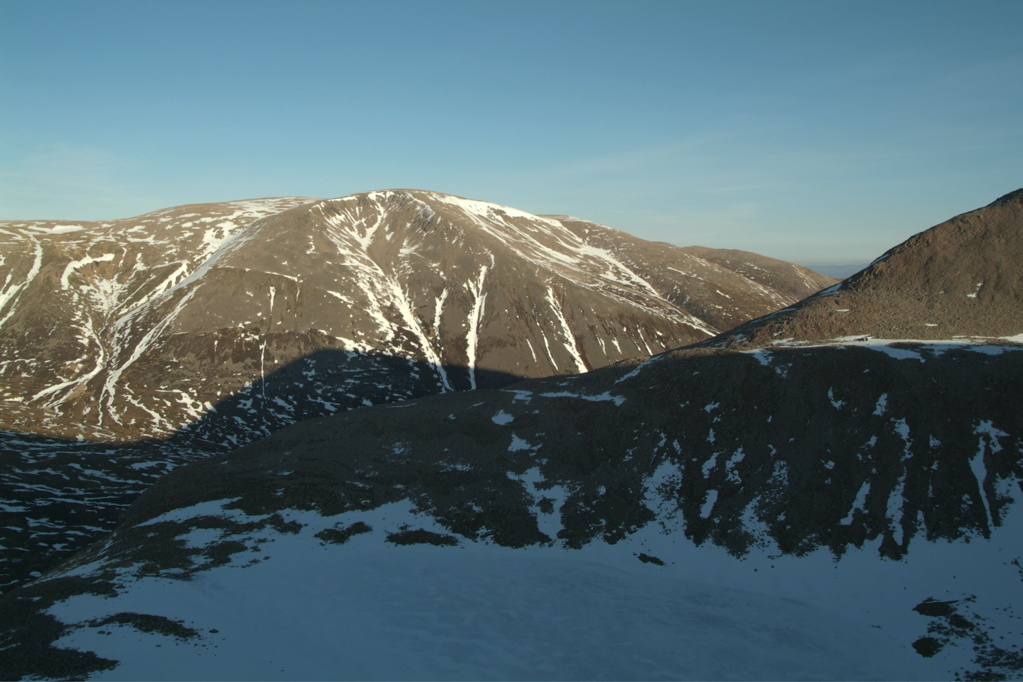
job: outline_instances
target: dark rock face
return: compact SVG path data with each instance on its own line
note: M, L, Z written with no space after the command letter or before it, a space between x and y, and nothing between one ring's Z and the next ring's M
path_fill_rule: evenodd
M824 546L839 556L848 548L878 541L881 556L901 558L915 539L987 537L1017 495L1023 472L1023 347L1007 344L994 353L988 346L917 347L917 360L865 348L781 349L756 355L682 349L636 368L610 368L575 378L523 382L504 390L438 397L396 407L378 407L296 425L233 453L198 463L162 479L127 513L126 523L140 523L173 509L214 500L239 498L235 506L252 515L298 506L333 514L410 497L455 534L515 546L555 542L577 547L595 540L613 542L652 522L699 543L713 542L740 556L754 546L771 546L796 555ZM570 490L558 509L542 510L546 489ZM541 531L538 518L553 514L562 525L554 537ZM531 476L544 483L531 486L524 481Z
M110 440L164 437L207 414L212 407L297 360L325 350L294 392L277 391L268 409L297 418L340 410L378 400L399 400L446 391L499 385L513 378L576 373L692 343L809 295L832 281L807 272L801 285L774 287L668 245L653 244L577 219L539 217L500 206L424 191L384 191L328 200L288 198L178 207L111 223L1 223L0 237L6 279L0 294L0 398L6 402L0 428L45 435ZM225 443L236 445L266 434L261 410L229 422ZM340 387L336 379L347 373L353 377ZM795 267L775 262L778 271Z
M675 351L638 365L605 368L577 377L531 380L501 389L444 394L398 405L381 405L301 422L231 453L206 458L168 474L141 495L111 536L43 580L13 591L0 600L0 611L27 616L2 622L18 657L65 632L60 624L39 611L62 595L118 592L118 581L151 577L186 579L251 550L253 532L270 525L279 533L297 532L283 517L290 510L315 510L327 518L409 500L423 525L438 524L445 533L408 525L386 535L391 544L454 546L469 542L576 549L592 543L617 543L649 525L665 539L637 560L663 567L660 551L674 543L715 544L741 559L755 549L798 556L823 547L839 557L852 548L876 547L878 561L898 560L926 541L965 539L980 542L998 530L1010 506L1023 498L1019 483L1023 475L1023 347L982 345L953 347L934 345L892 348L785 348L755 353L696 349ZM962 614L934 600L915 609L932 621L911 646L927 658L965 638L977 650L978 673L1019 671L1018 637L965 626ZM322 544L342 545L371 527L349 521L315 535ZM198 528L221 539L202 546L187 546L180 538ZM74 660L76 671L101 670L109 660ZM244 515L244 522L206 512L219 504ZM87 580L65 570L92 565Z

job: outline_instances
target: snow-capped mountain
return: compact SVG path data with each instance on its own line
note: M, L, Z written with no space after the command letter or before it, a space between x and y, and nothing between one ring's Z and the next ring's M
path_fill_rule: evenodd
M9 677L179 678L664 679L1007 679L1023 672L1023 549L1018 542L1023 528L1023 322L1018 311L1005 313L1001 286L996 297L977 297L968 338L897 340L864 332L852 339L771 335L759 344L701 344L584 373L370 407L297 424L238 450L189 464L164 476L131 506L113 535L0 600L0 672ZM900 315L929 309L928 321L955 330L960 318L926 298L948 294L902 286L947 258L948 241L915 238L890 253L898 268L874 269L856 280L857 301L889 301L887 326L906 330L918 321ZM1006 264L1023 252L1004 253L1023 221L1003 219L1004 201L972 215L971 277L1000 282ZM790 311L750 324L759 330Z
M675 247L650 244L611 229L564 217L539 217L501 206L425 191L381 191L328 200L284 198L179 207L109 223L0 222L0 278L0 398L5 404L2 428L42 435L110 440L165 437L207 415L220 402L261 382L252 408L218 421L216 437L237 445L298 420L356 406L460 389L502 385L518 378L574 373L692 343L804 297L834 281L788 263L774 262L770 268L796 273L798 280L771 285ZM303 357L307 365L267 382L269 374Z
M0 222L0 454L9 464L0 471L0 591L109 532L119 512L156 478L184 462L237 447L302 419L453 390L506 384L519 378L573 373L683 345L802 298L834 281L780 260L729 268L714 262L712 255L644 241L606 227L564 216L540 217L502 206L424 191L382 191L329 200L294 197L184 206L108 223Z

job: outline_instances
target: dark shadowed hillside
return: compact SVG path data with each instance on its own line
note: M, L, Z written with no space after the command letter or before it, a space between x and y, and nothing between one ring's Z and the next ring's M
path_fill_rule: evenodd
M109 532L122 509L159 476L182 463L233 449L297 422L361 407L465 389L499 387L526 377L572 374L688 344L803 297L832 282L806 272L799 283L777 289L667 244L655 244L579 219L535 216L507 207L430 192L393 190L326 200L295 197L181 206L128 219L97 223L30 221L0 223L0 456L0 496L8 502L0 511L0 590L37 573ZM770 267L782 272L796 267L776 261Z

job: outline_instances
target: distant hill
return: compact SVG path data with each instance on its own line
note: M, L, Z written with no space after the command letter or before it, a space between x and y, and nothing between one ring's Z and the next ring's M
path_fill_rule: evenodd
M804 266L825 276L841 280L849 277L863 269L869 266L869 263L841 264L819 264L809 263Z

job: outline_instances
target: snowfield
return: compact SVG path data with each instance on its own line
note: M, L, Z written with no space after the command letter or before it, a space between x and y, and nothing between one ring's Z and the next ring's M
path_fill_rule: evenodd
M118 576L125 587L116 599L82 594L55 605L50 613L79 627L54 645L92 651L122 663L89 679L834 679L941 679L970 662L967 647L949 646L930 659L918 655L910 644L925 632L929 619L912 609L926 596L941 601L976 597L976 606L1023 604L1019 570L1011 565L1022 529L1019 507L991 541L921 543L906 561L878 561L875 546L849 552L838 562L826 551L800 558L755 551L740 561L715 546L697 547L662 534L651 525L616 545L594 542L578 551L555 546L512 549L458 538L458 545L398 544L384 540L411 529L454 540L444 529L403 502L329 518L294 511L284 518L304 524L297 534L267 530L240 538L251 550L234 555L230 563L180 578ZM341 545L322 540L323 530L361 523L373 530L355 533ZM215 512L209 503L146 524L170 523ZM192 546L221 541L220 531L193 530L183 534ZM125 613L169 618L161 629L129 624ZM235 511L218 512L239 521L253 520ZM73 573L87 575L97 566L83 566ZM971 585L968 595L957 585Z

